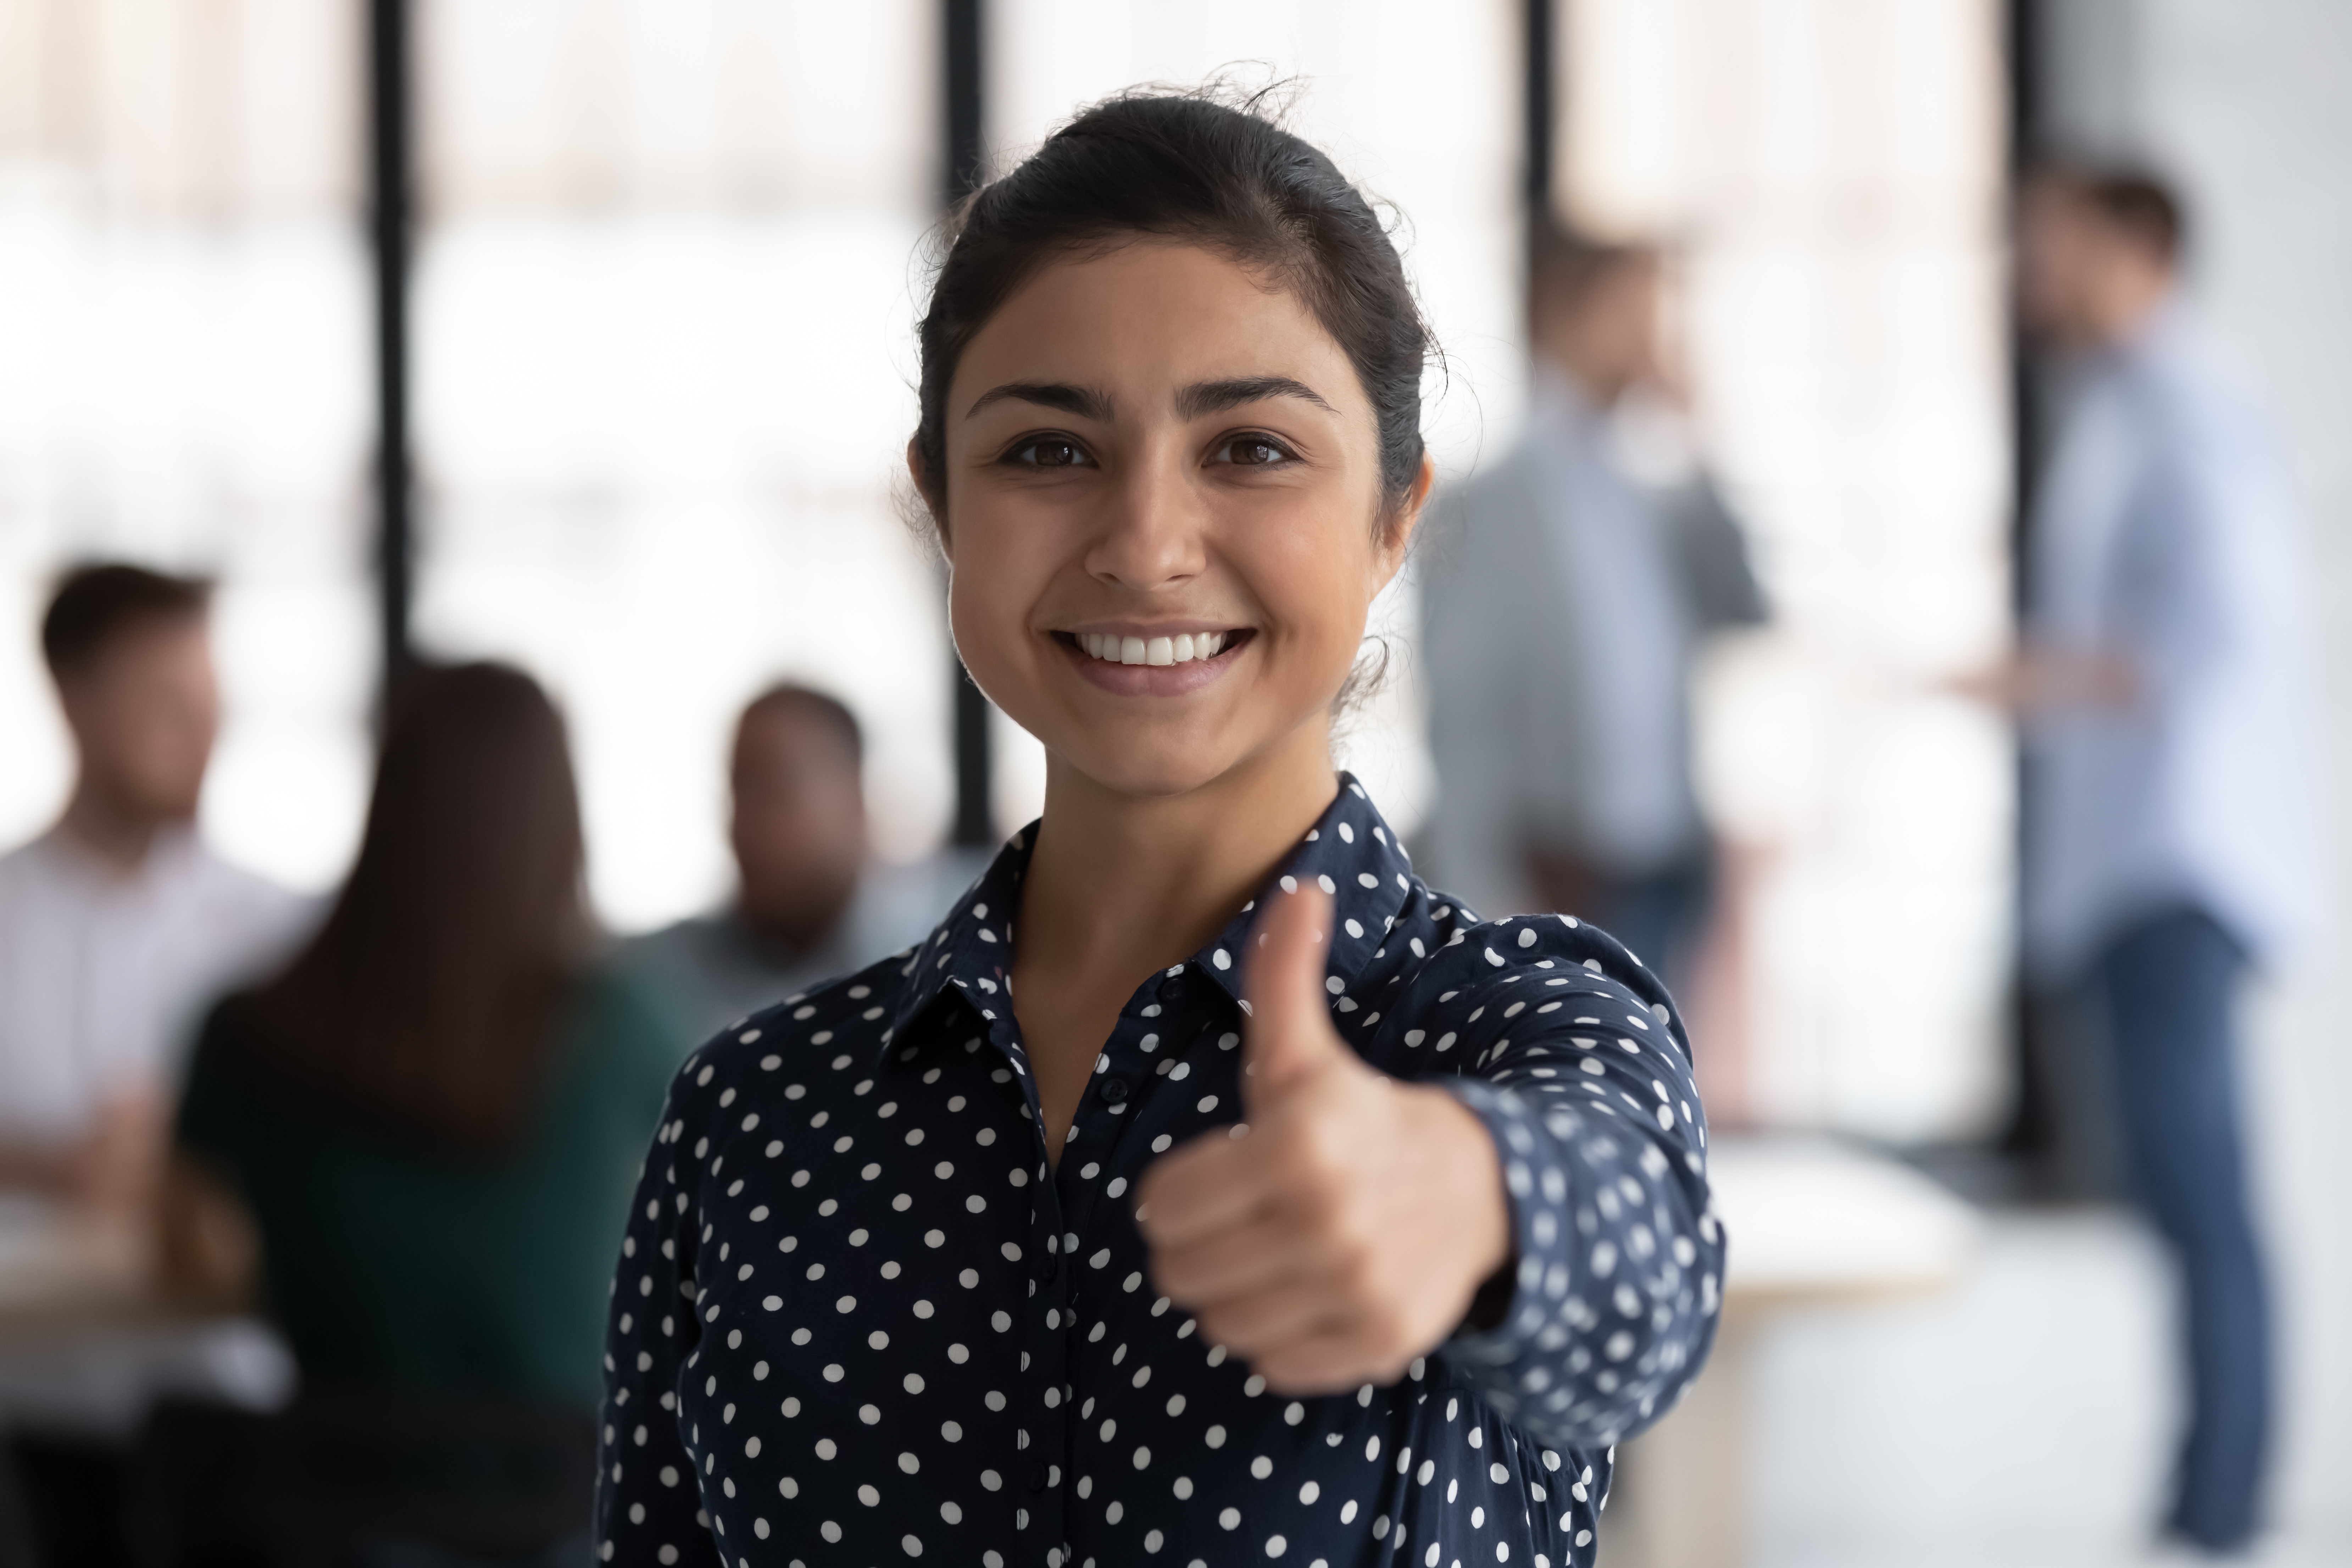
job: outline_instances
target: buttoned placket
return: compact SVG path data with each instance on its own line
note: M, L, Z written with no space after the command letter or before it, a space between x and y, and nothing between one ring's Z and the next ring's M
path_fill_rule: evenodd
M1064 1283L1055 1300L1064 1312L1056 1340L1065 1380L1055 1435L1064 1464L1062 1486L1071 1485L1070 1459L1083 1445L1082 1426L1087 1415L1066 1375L1068 1367L1086 1353L1082 1335L1082 1238L1095 1235L1108 1223L1103 1205L1132 1200L1126 1188L1110 1193L1102 1173L1119 1159L1122 1142L1151 1100L1159 1065L1183 1057L1195 1040L1178 1037L1207 1032L1186 1010L1189 964L1171 966L1137 989L1123 1008L1089 1075L1051 1184L1066 1228L1049 1244L1049 1276ZM1064 1494L1057 1486L1054 1510L1059 1517Z
M1259 908L1254 899L1203 952L1148 980L1131 995L1097 1058L1058 1162L1047 1157L1043 1110L1012 1004L1009 973L1012 929L1003 908L990 921L987 903L974 904L971 915L987 924L945 933L924 955L944 984L929 994L934 1002L951 993L1013 1073L1028 1111L1033 1199L1022 1266L1026 1279L1014 1429L1021 1445L1008 1473L1017 1489L1015 1552L1023 1568L1069 1568L1067 1508L1083 1421L1071 1369L1086 1351L1080 1338L1079 1240L1101 1226L1101 1205L1132 1196L1108 1194L1104 1183L1081 1174L1089 1163L1109 1167L1128 1133L1181 1065L1195 1085L1226 1081L1214 1061L1239 1046L1249 1005L1243 999L1241 965ZM1347 990L1394 921L1391 912L1377 930L1330 933L1325 966L1339 1026L1372 1021ZM911 994L902 1005L898 1032L928 1005ZM1367 890L1383 886L1383 879L1366 873L1357 879ZM1294 891L1299 879L1286 873L1277 879L1282 892ZM1139 1169L1166 1150L1155 1145L1148 1157L1128 1161ZM1328 895L1338 892L1330 876L1314 876ZM1018 897L1018 877L1004 904Z
M1067 1531L1065 1501L1068 1448L1065 1415L1070 1387L1067 1359L1070 1277L1061 1259L1062 1201L1047 1156L1042 1107L1008 994L1001 991L982 1007L960 981L957 990L985 1028L984 1037L1012 1069L1024 1099L1032 1155L1031 1180L1022 1190L1034 1193L1021 1265L1027 1283L1021 1323L1015 1454L1007 1470L1020 1494L1015 1503L1016 1549L1024 1564L1058 1568Z

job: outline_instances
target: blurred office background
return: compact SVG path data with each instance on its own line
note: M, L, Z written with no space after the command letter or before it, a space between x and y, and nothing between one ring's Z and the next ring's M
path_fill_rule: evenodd
M866 727L868 802L881 854L911 862L978 821L1007 830L1036 811L1043 760L1000 719L975 731L944 635L940 575L898 516L923 238L950 183L959 51L988 165L1014 159L1079 103L1139 81L1284 83L1299 128L1399 211L1402 243L1446 354L1430 407L1441 473L1457 482L1516 441L1528 396L1524 239L1531 201L1595 233L1670 240L1696 430L1739 511L1776 619L1711 651L1698 687L1701 794L1727 847L1730 933L1702 1020L1717 1122L1890 1157L1966 1201L1972 1225L1885 1300L1801 1295L1757 1320L1739 1421L1753 1562L1782 1565L2135 1562L2158 1496L2177 1405L2162 1258L2120 1208L2044 1203L2016 1179L2015 760L2005 722L1951 687L2010 643L2020 451L2005 264L2013 155L2035 141L2156 161L2180 179L2195 221L2195 302L2284 428L2306 515L2333 721L2352 709L2352 460L2336 432L2352 415L2350 13L2328 0L1402 0L999 1L415 0L409 10L407 331L413 471L404 593L384 593L378 338L383 258L371 232L371 22L388 8L354 0L0 0L0 844L28 838L55 816L71 773L34 630L55 573L93 555L215 574L227 717L203 824L227 857L307 890L336 884L364 814L388 606L416 649L511 660L542 679L572 721L596 910L619 932L656 927L724 896L727 732L744 700L782 677L837 691ZM2251 1032L2257 1185L2281 1282L2280 1562L2352 1562L2352 1235L2337 1207L2352 1170L2337 1124L2352 1096L2344 931L2264 985ZM1343 752L1408 836L1432 802L1408 578L1380 617L1403 658Z

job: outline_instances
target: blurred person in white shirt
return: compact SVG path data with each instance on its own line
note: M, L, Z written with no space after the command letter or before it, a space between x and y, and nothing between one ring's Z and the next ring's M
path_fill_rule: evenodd
M680 1053L749 1014L921 941L986 863L984 858L950 851L906 868L876 863L872 856L863 790L863 735L854 714L837 699L804 685L774 685L749 703L739 719L730 758L730 844L738 871L737 892L727 906L624 943L620 963L665 1004L680 1033Z
M310 902L223 861L204 843L194 820L222 707L208 640L210 584L118 563L73 569L54 594L42 625L43 649L77 752L76 782L60 818L41 836L0 858L0 1186L136 1215L152 1194L175 1080L194 1026L215 997L286 954L306 922Z

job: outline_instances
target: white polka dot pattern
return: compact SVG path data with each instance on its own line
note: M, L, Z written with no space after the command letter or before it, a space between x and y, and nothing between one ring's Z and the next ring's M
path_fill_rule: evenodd
M1612 1445L1662 1414L1697 1370L1714 1333L1725 1243L1707 1205L1704 1126L1679 1023L1659 984L1611 938L1560 916L1480 922L1422 884L1358 784L1349 780L1262 898L1312 882L1337 892L1328 990L1335 1026L1373 1067L1454 1091L1495 1136L1509 1194L1517 1261L1490 1329L1457 1332L1391 1386L1286 1401L1150 1287L1130 1193L1157 1153L1236 1115L1242 952L1255 902L1197 955L1139 986L1105 1045L1057 1165L1048 1163L1004 971L1031 832L1018 836L924 946L756 1016L694 1053L680 1071L640 1184L613 1290L595 1531L600 1561L752 1567L929 1558L995 1568L1244 1560L1590 1564Z

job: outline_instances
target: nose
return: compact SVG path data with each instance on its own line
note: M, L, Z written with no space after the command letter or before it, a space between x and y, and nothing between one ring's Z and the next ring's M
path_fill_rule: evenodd
M1155 441L1144 450L1111 490L1098 532L1087 553L1086 568L1097 580L1145 593L1183 582L1203 571L1206 557L1205 531L1208 521L1202 499L1192 485L1181 448Z

